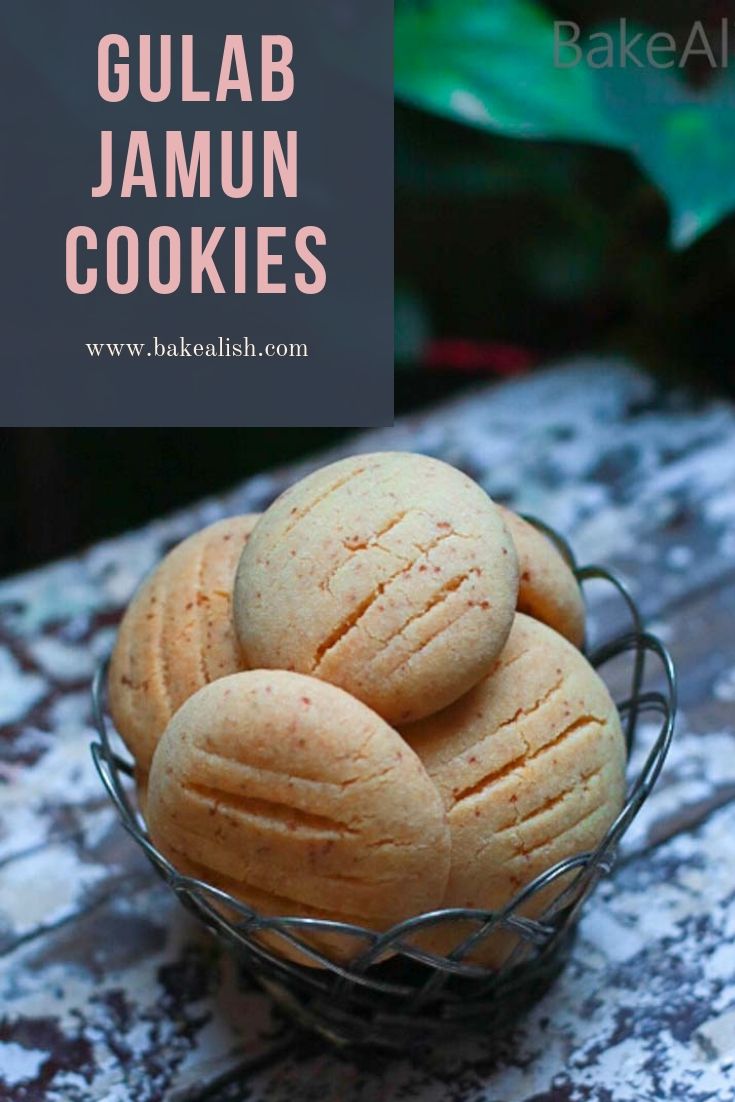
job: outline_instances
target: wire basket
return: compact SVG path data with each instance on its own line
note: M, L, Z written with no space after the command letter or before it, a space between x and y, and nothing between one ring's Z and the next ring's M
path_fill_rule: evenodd
M613 868L619 843L655 784L672 740L676 706L676 676L669 652L656 636L643 630L639 611L623 583L609 570L596 566L578 567L567 544L555 532L534 518L527 518L556 542L582 585L595 579L607 583L623 606L630 627L587 655L598 670L621 655L628 658L627 691L617 703L630 757L640 716L651 713L661 719L657 734L638 776L630 778L625 805L595 850L568 857L536 877L499 912L453 907L419 915L380 932L346 923L295 916L266 916L208 883L180 873L154 846L124 778L133 778L134 766L113 749L105 713L106 663L98 669L93 685L93 708L98 737L91 747L97 771L126 829L182 903L242 957L249 972L292 1018L341 1045L369 1044L401 1049L430 1042L452 1030L478 1028L487 1034L498 1030L536 999L562 969L570 951L580 909L602 876ZM468 959L479 944L499 933L514 935L514 946L498 970ZM427 927L448 927L455 931L455 947L444 957L421 948L411 939ZM317 931L340 936L353 951L337 961L300 936ZM532 897L543 890L553 898L536 919L521 913ZM275 947L278 942L321 966L312 968L282 956ZM646 689L648 658L656 661L661 689ZM268 945L258 935L268 934Z

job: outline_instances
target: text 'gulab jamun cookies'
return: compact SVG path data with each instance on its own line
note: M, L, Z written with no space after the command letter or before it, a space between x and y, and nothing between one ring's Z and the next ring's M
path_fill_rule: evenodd
M554 631L520 613L495 669L462 699L440 713L402 729L402 734L421 758L441 794L448 816L452 845L452 864L444 906L500 909L539 874L565 858L595 848L621 810L624 797L625 744L616 708L602 680L576 648ZM471 958L499 965L516 939L494 935ZM441 952L449 951L458 939L458 930L424 934L422 943ZM534 917L551 900L548 894L540 893L521 912ZM562 888L558 881L551 890L553 898Z
M140 776L147 772L157 742L179 705L205 684L244 667L233 628L231 601L236 565L258 517L247 515L223 519L192 535L169 552L137 590L121 622L109 670L109 707L115 725L135 759Z
M460 697L488 671L508 637L516 604L518 584L517 556L510 535L495 505L472 479L444 463L424 455L390 452L350 457L316 472L287 490L263 515L241 558L235 585L233 618L248 666L292 669L340 685L394 724L424 717Z
M577 647L581 647L585 633L585 604L580 587L569 564L553 541L539 529L509 509L498 506L512 537L518 555L519 575L518 610L546 624L561 634Z
M329 918L380 929L439 904L445 893L450 859L450 840L441 798L417 756L378 715L336 686L292 672L258 670L231 675L202 688L179 709L157 747L149 779L148 820L152 840L178 869L217 886L263 913ZM332 937L331 952L352 955L368 948L343 937ZM304 961L303 955L278 938L277 949ZM330 946L329 934L306 935L315 945Z

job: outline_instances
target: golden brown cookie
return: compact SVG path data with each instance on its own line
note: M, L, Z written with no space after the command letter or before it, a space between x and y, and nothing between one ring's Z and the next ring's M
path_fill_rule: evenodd
M201 689L180 708L165 731L154 756L148 789L147 814L152 840L179 869L216 885L267 914L319 916L381 929L439 903L445 891L449 866L449 836L441 798L416 755L380 717L344 691L318 680L291 672L258 670L228 676ZM316 936L313 941L341 956L364 952L365 944ZM273 939L282 953L293 956L283 942Z
M137 590L121 622L109 670L109 705L112 718L142 772L147 771L158 739L177 708L197 689L217 678L244 667L232 625L231 594L237 561L258 518L253 515L226 518L187 538L167 555Z
M235 624L248 666L292 669L340 685L393 723L418 719L456 700L485 674L504 646L515 610L518 583L516 551L500 514L480 487L460 471L424 455L389 452L350 457L320 470L290 488L266 511L244 552L237 571L234 600Z
M552 540L536 527L509 509L498 506L513 539L518 556L519 574L518 610L548 625L578 647L583 644L585 632L585 604L580 587L569 564Z
M592 849L600 841L622 807L624 796L625 746L617 711L602 680L578 650L553 630L520 613L495 670L464 697L440 713L401 730L405 738L421 758L440 791L448 816L452 841L452 865L444 905L499 910L534 877L566 857ZM479 953L480 959L497 965L515 939L494 936ZM421 942L445 953L457 941L443 931ZM535 915L551 900L548 892L523 911Z

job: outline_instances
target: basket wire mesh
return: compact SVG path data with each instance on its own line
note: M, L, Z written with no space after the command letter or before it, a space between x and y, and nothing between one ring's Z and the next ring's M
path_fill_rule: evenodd
M597 566L578 567L566 541L536 518L526 517L556 543L582 586L591 581L604 581L622 604L630 627L587 655L598 670L621 656L629 656L628 690L618 704L630 758L642 714L658 716L658 729L641 769L629 784L624 806L595 850L570 856L537 876L500 911L464 908L445 908L412 917L383 932L333 920L284 915L266 916L211 884L178 871L153 843L125 780L134 777L134 766L114 749L105 709L106 662L97 670L92 689L94 723L99 736L90 747L99 776L125 828L181 902L242 957L248 970L293 1018L340 1044L376 1044L396 1049L424 1042L456 1026L494 1030L532 1002L561 970L568 955L580 909L602 876L613 868L619 842L655 785L671 743L676 709L676 675L665 644L643 628L639 611L623 582L610 570ZM498 970L467 958L499 930L516 936L514 946ZM420 946L413 940L421 930L438 926L456 930L455 947L443 957ZM333 957L304 938L316 932L336 935L355 951ZM559 891L536 919L521 913L533 896L559 883ZM297 963L276 950L278 941L317 964L318 968ZM645 689L648 658L657 662L660 688Z

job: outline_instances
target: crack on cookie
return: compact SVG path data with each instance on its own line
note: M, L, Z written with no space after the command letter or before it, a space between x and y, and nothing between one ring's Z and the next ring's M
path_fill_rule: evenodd
M490 673L493 675L503 673L517 662L533 653L533 648L529 647L524 650L520 651L508 660L503 663L502 656L502 651L500 657Z
M320 581L319 586L322 591L328 592L330 596L335 597L332 587L333 582L342 569L351 563L353 556L358 555L357 551L353 552L349 552L347 558L340 562L330 574L325 578ZM408 568L412 565L412 560L403 555L397 553L391 549L383 546L377 541L366 546L363 550L378 551L388 556L392 559L402 564L401 569Z
M343 539L342 543L345 549L352 553L375 546L380 547L379 540L404 520L411 512L411 510L405 510L390 519L381 529L369 536L361 539L356 537ZM381 547L380 550L388 550Z
M352 612L349 616L340 622L337 626L316 649L311 668L311 673L316 673L327 654L341 642L343 638L357 626L363 617L380 597L394 580L410 568L412 564L403 567L377 586L375 590L368 594Z
M573 794L578 793L580 785L584 788L585 792L589 792L589 783L600 775L603 769L603 763L586 772L573 779L572 783L555 795L549 797L536 807L528 814L519 818L515 826L523 826L535 820L564 802ZM502 835L506 830L502 830L496 833L495 837Z
M397 664L386 672L391 676L409 664L430 645L436 641L441 636L456 626L460 620L474 610L474 606L462 608L458 615L453 618L449 623L442 625L408 655L401 658Z
M584 715L576 719L550 740L534 751L530 751L529 745L520 729L519 736L524 744L524 752L494 772L454 794L451 810L464 801L482 793L494 784L527 765L531 761L548 752L558 748L560 744L580 728L591 724L604 725L604 720L591 715ZM549 689L530 709L518 709L516 713L497 727L493 733L515 723L522 717L526 717L535 713L562 688L563 678Z
M420 838L414 839L410 839L404 842L396 840L395 838L382 838L363 843L364 849L396 849L400 850L404 849L419 850L428 846L433 846L434 842L423 842Z
M523 848L521 852L517 855L527 860L532 856L550 845L555 843L577 829L600 813L607 812L607 803L599 804L591 808L585 808L584 812L571 823L566 826L563 830L551 837L544 838L539 842L529 848Z
M317 792L324 789L341 791L357 784L365 784L390 772L396 767L394 762L371 773L360 773L340 781L332 781L315 777L310 777L291 771L281 771L268 767L264 767L221 752L212 750L195 743L193 747L193 752L203 765L213 762L220 763L235 776L240 772L244 784L248 779L264 782L279 782L290 783L297 782L297 786L303 786ZM371 761L369 756L360 752L350 756L350 761ZM370 741L366 738L365 745Z
M427 554L435 547L437 542L452 537L463 540L473 541L477 541L478 537L469 533L464 533L457 530L448 522L437 522L435 516L424 510L417 509L413 511L430 517L430 519L436 523L438 527L448 529L443 532L437 541L432 540L426 545L416 541L415 545L422 553Z
M396 580L410 572L420 561L422 557L427 558L430 553L445 540L456 534L452 530L438 534L416 558L407 561L402 567L378 584L372 592L368 594L346 618L342 620L316 649L310 672L316 674L327 655L351 632L358 626L370 609ZM376 638L376 642L383 641Z
M474 567L449 580L435 592L426 604L407 619L395 633L384 640L385 646L402 637L409 626L422 618L437 606L443 603L466 582L473 576L478 576L482 573L478 567Z
M323 838L339 839L357 832L348 825L327 816L305 811L283 802L225 792L214 787L189 782L182 785L184 792L212 806L212 812L216 813L220 810L232 813L236 818L251 820L260 825L272 825L286 828L286 830Z

